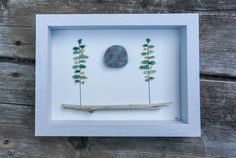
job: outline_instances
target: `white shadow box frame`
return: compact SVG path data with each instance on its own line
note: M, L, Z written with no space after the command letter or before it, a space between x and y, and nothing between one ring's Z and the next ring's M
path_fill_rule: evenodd
M112 14L86 14L82 15L78 14L63 15L59 14L44 15L36 15L36 103L35 126L35 135L38 136L131 136L186 137L196 137L200 136L200 112L199 79L199 18L198 14ZM52 119L52 93L56 93L52 89L52 40L53 31L58 30L76 30L81 29L87 29L96 28L102 30L110 29L114 28L119 29L157 29L162 28L166 29L171 28L178 29L180 34L179 35L179 88L180 86L179 95L180 105L179 120L147 120L143 119L135 120L94 120L90 119L76 120L73 119L69 120L56 120Z

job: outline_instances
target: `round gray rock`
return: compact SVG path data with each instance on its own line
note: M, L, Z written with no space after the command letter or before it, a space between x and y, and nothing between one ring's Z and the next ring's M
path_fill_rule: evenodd
M117 45L112 45L114 46L110 46L106 51L104 57L105 64L110 67L115 68L120 68L125 66L128 62L128 55L126 50L123 46Z

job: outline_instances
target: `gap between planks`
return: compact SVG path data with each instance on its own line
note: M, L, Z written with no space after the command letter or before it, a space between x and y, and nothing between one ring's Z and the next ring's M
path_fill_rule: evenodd
M66 104L62 104L62 108L69 109L71 109L81 111L89 112L91 113L95 111L107 111L124 110L158 110L163 106L167 106L172 104L172 102L162 102L164 103L147 104L137 104L119 105L80 105L82 106L78 105Z

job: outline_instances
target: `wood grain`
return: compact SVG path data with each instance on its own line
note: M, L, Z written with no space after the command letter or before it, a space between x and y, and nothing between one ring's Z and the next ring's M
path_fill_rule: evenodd
M215 75L228 76L236 77L236 55L235 53L236 49L235 47L236 43L235 39L236 33L236 14L226 13L218 15L216 14L205 13L200 16L200 57L201 59L200 64L201 74ZM0 31L3 33L0 37L0 57L17 58L21 58L33 60L35 59L35 29L33 26L27 27L4 26L0 26Z
M235 151L235 145L236 135L233 129L226 126L222 124L220 125L213 125L209 122L205 121L207 124L203 124L202 133L202 138L89 138L87 142L87 148L81 150L81 157L87 158L91 158L101 154L104 157L120 157L125 158L134 157L141 158L145 157L149 158L168 157L192 157L196 158L201 157L234 157L236 152Z
M184 158L195 157L235 157L236 153L236 56L236 0L213 0L209 1L203 0L134 0L58 0L54 1L46 0L0 0L0 157L15 158L27 157L46 158L70 158L74 157L87 158L129 158L133 157L140 158L179 157ZM68 138L62 137L46 138L34 137L34 116L35 76L34 78L35 68L35 14L40 13L138 13L183 13L181 12L200 13L200 53L201 83L201 104L202 138L96 138L92 137L88 138L82 138L76 137Z
M209 15L204 18L201 18L200 25L200 61L200 65L201 73L204 74L212 75L229 76L236 77L236 46L235 48L236 43L235 39L236 35L236 14L231 15L227 14L225 15Z
M0 56L2 57L19 58L30 59L34 59L35 57L35 28L31 27L16 27L0 26L0 30L1 34L0 39Z
M77 158L80 154L70 146L67 142L65 138L37 138L31 137L33 138L26 138L16 139L8 138L0 139L0 157L3 158Z
M216 122L232 123L236 123L236 114L235 116L236 110L236 82L229 82L231 81L226 82L217 80L210 80L202 79L201 82L201 90L200 88L201 94L201 118L204 119Z
M88 112L93 113L91 112L100 111L106 111L123 110L159 110L161 107L170 105L173 103L171 102L167 102L163 103L158 103L146 104L142 104L118 105L76 105L66 104L62 104L62 108L68 109L81 111Z
M25 63L24 64L20 63L16 60L17 61L5 62L7 61L1 62L0 63L0 93L0 103L8 103L19 104L30 105L34 105L35 87L35 68L34 64L24 61Z
M236 118L232 116L230 122L229 119L230 113L226 113L225 117L219 117L223 114L216 112L224 108L226 112L229 111L236 111L235 100L236 86L236 82L226 82L207 80L201 80L201 87L202 119L202 138L90 138L86 141L82 140L85 138L67 138L63 141L64 138L51 138L43 143L46 143L44 145L54 144L52 142L61 144L67 141L80 153L80 157L89 158L95 157L97 155L101 155L102 157L123 157L121 158L135 157L139 158L144 157L214 157L219 156L224 157L232 157L236 152L236 135L235 131L236 127ZM12 143L20 142L20 146L25 146L27 141L30 141L31 147L24 149L24 153L20 153L26 155L30 153L37 155L32 149L32 148L39 149L44 154L49 151L41 150L43 144L38 145L38 142L42 142L41 138L34 138L34 106L11 104L0 104L0 134L3 141L9 138ZM0 145L0 154L6 153L6 149ZM72 146L63 146L68 151ZM9 147L10 150L16 151L21 149L16 149ZM61 153L54 153L54 156ZM224 99L228 100L227 102L223 101ZM215 115L211 115L210 113L215 113ZM17 157L17 152L15 152L15 156ZM222 102L218 103L220 99Z
M233 0L213 0L209 1L197 0L198 1L192 0L188 1L182 0L170 1L172 0L130 0L126 1L120 0L82 0L78 1L74 0L59 0L55 1L43 0L9 0L3 10L1 10L2 14L0 14L0 24L8 26L35 26L35 14L46 13L95 13L166 13L170 12L174 13L181 12L201 12L199 13L208 12L224 12L222 11L234 12L236 8L236 2Z
M32 138L34 134L34 107L32 106L24 105L12 104L8 104L0 103L0 138ZM0 148L1 150L1 145Z

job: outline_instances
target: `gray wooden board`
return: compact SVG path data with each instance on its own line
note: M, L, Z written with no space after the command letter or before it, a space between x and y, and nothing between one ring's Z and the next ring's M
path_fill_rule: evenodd
M200 52L201 50L200 59L201 59L200 64L201 73L206 74L212 75L216 74L221 75L231 76L236 77L236 54L234 53L236 50L235 46L236 26L236 13L230 13L224 12L224 14L220 14L212 13L214 14L206 13L201 13L200 20ZM13 58L21 58L35 60L35 30L34 26L20 27L22 26L5 26L0 24L0 29L1 33L0 40L0 56L4 57ZM1 13L0 16L1 19Z
M74 157L89 158L127 158L136 157L136 158L171 157L236 157L236 51L236 0L214 0L210 1L202 0L191 1L179 0L174 1L170 0L163 1L159 0L129 0L125 1L119 0L82 0L78 1L74 0L59 0L55 1L43 0L33 1L35 0L0 0L0 157L13 157L17 158L24 157L49 158L53 157L62 158L70 158ZM168 13L195 12L200 13L200 17L201 85L201 102L202 138L92 138L94 137L86 138L72 137L34 138L34 100L35 68L34 64L35 56L35 14L38 13Z
M0 93L0 102L4 103L8 103L34 105L35 87L35 74L34 65L30 63L31 64L27 63L28 64L22 63L24 64L14 61L13 63L11 62L7 62L3 61L5 62L0 62Z
M81 155L81 157L94 157L97 155L103 155L103 157L144 157L160 157L164 156L169 157L194 157L217 156L232 156L236 153L235 147L236 135L235 131L236 127L236 117L229 112L236 110L234 95L236 92L236 82L227 82L208 80L202 79L201 83L202 123L203 126L201 138L75 138L51 138L47 139L34 137L34 106L29 105L9 104L0 104L0 132L1 138L0 153L4 155L9 150L14 153L16 157L20 154L35 154L36 157L38 152L42 152L41 156L48 152L48 157L55 156L55 152L49 152L48 148L43 148L44 145L49 146L52 142L56 143L54 148L50 150L56 151L59 148L57 143L62 145L67 151L74 147ZM219 103L218 101L226 99L228 102L223 101ZM33 147L41 151L37 151L32 150ZM16 149L15 147L15 143L19 143ZM66 145L61 144L66 142L70 142ZM219 114L220 110L224 111L223 116L221 111ZM208 93L209 89L212 93ZM22 150L21 146L25 146Z

